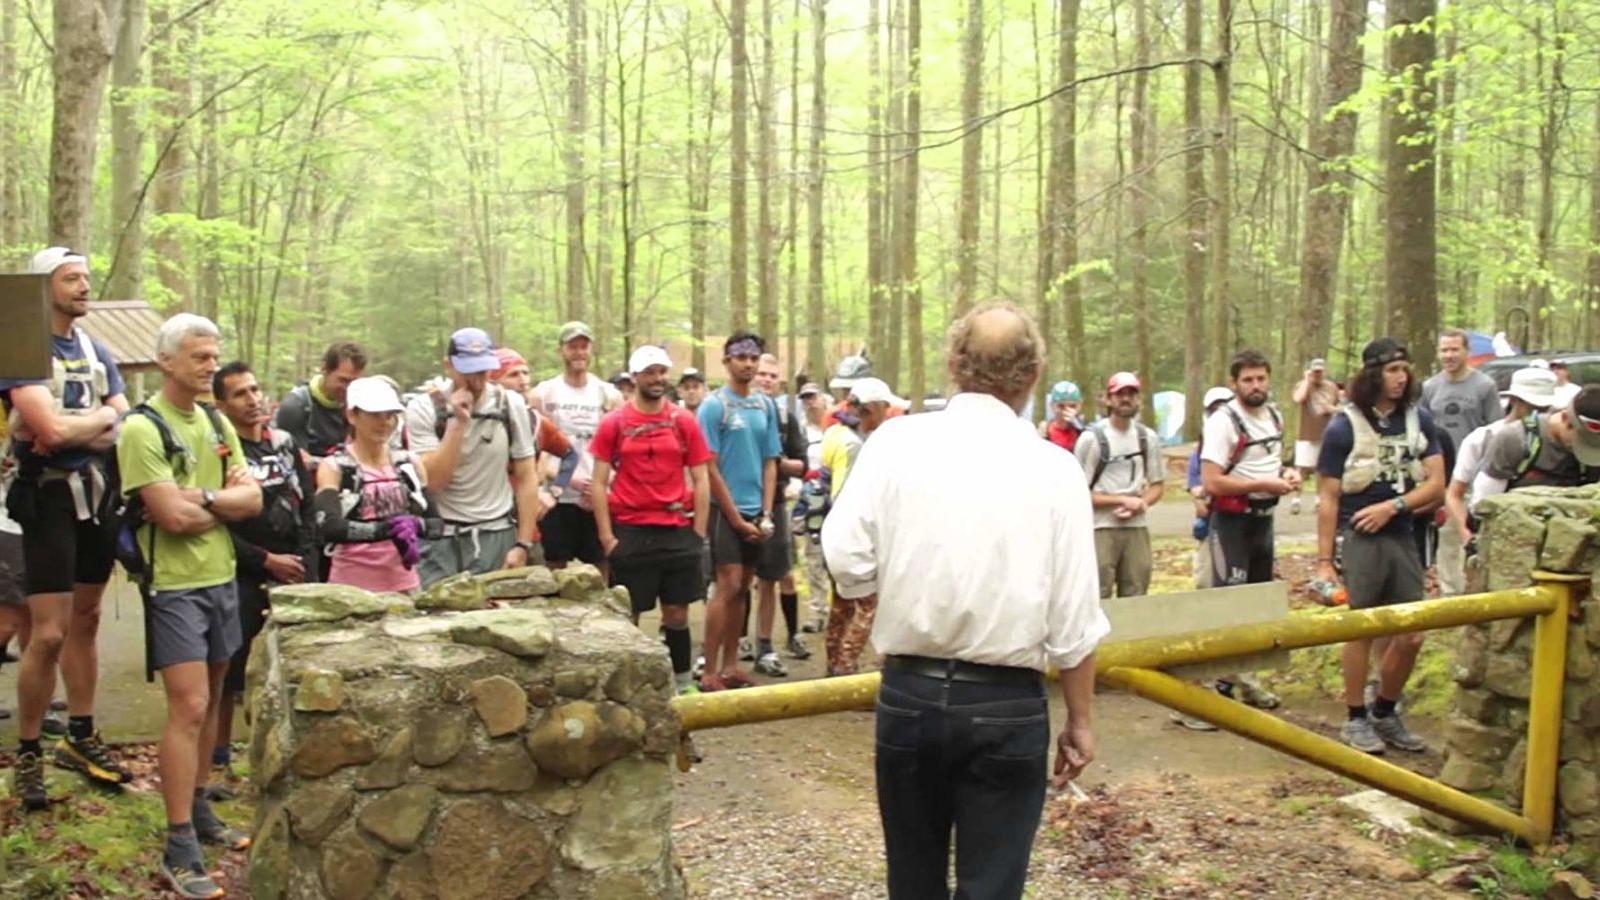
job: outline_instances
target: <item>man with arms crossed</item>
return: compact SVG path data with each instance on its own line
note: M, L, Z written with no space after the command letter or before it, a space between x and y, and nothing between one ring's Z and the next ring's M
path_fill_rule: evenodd
M1099 606L1090 494L1080 467L1019 417L1043 366L1043 341L1030 318L1009 305L985 305L960 318L949 330L949 374L961 390L938 415L909 416L888 422L865 444L823 528L823 547L841 597L879 596L872 641L887 656L877 704L876 778L886 845L889 897L899 900L949 896L950 847L954 836L956 897L1021 898L1034 836L1043 806L1049 741L1048 705L1042 673L1056 667L1068 718L1056 742L1055 785L1062 788L1094 758L1091 724L1095 646L1110 628ZM948 456L928 449L958 446L987 461L982 484L952 476Z
M123 492L130 498L129 515L146 524L136 529L143 559L151 569L146 609L149 665L160 672L167 701L167 719L159 747L159 772L168 828L160 872L169 886L184 898L211 898L225 893L210 878L200 846L201 842L241 851L249 846L249 837L224 824L211 809L203 789L203 774L215 738L223 681L229 662L242 643L235 579L235 552L226 524L253 518L262 511L262 493L246 469L246 459L234 428L220 413L195 399L211 390L220 355L220 334L211 320L184 312L164 322L158 336L158 361L165 375L160 394L127 418L117 449Z

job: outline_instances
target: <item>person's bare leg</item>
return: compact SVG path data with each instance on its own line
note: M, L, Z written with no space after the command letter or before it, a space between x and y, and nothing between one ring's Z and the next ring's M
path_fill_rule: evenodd
M31 595L27 601L30 630L24 645L17 676L19 737L24 740L39 740L43 721L56 686L56 673L71 621L71 593L66 593Z
M1368 671L1369 645L1371 640L1353 640L1345 643L1341 651L1344 682L1344 699L1348 707L1365 706L1364 695Z
M705 659L705 672L715 674L723 671L722 660L726 634L732 634L733 647L731 651L730 661L736 661L739 624L743 621L743 605L735 603L743 598L733 596L740 591L742 567L736 564L716 566L714 595L706 610L704 643Z
M105 584L74 584L70 623L60 657L60 668L66 691L69 716L88 716L93 714L98 680L98 635Z
M1421 633L1396 635L1389 639L1387 652L1382 657L1380 671L1379 697L1389 700L1399 700L1416 662L1424 637Z
M757 638L762 641L770 642L773 634L777 604L778 583L764 579L759 579L757 584L758 596L757 619Z
M201 732L196 747L196 775L195 786L203 786L206 782L209 769L210 753L216 743L219 732L219 719L222 704L225 698L231 703L231 696L221 687L229 664L223 663L208 663L208 682L207 705Z
M719 593L721 588L725 570L732 570L726 573L736 580L732 585L733 590L728 593L729 606L726 613L730 627L726 627L721 638L722 666L716 670L720 673L738 672L738 629L731 626L743 621L746 611L745 606L753 577L753 570L748 567L736 565L725 567L719 567Z
M194 792L199 783L203 735L207 730L207 721L215 707L210 696L212 679L207 662L198 660L173 664L162 669L161 675L167 699L168 713L158 750L158 767L164 804L169 825L183 825L191 821Z

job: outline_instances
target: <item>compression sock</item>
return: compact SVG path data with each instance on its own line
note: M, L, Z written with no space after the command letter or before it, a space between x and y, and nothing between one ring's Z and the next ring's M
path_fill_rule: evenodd
M180 824L169 825L164 856L164 860L168 867L174 869L204 867L204 858L193 823L187 822Z
M767 638L758 638L757 656L759 657L775 653L771 637Z
M798 598L796 593L781 593L780 598L780 607L786 627L786 633L792 638L799 634L798 615Z
M1347 716L1349 720L1365 719L1369 712L1364 704L1359 706L1347 706Z
M81 741L92 737L94 733L94 720L92 715L86 716L68 716L68 737L74 741Z
M690 673L692 664L690 631L687 625L675 627L663 626L664 642L666 644L674 673L685 674Z
M42 744L39 738L33 739L19 739L19 755L30 753L37 755L42 756Z
M1384 698L1380 696L1375 699L1372 709L1372 715L1377 718L1386 718L1394 715L1398 701Z
M222 822L211 807L204 784L195 789L191 810L192 818L192 827L199 831L209 833L217 831L224 827Z

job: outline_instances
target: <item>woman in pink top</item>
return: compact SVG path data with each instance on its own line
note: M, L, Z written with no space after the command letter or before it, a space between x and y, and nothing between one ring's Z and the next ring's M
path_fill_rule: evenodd
M347 387L347 415L352 437L341 450L321 463L316 478L315 510L320 539L333 547L329 583L352 585L376 592L413 592L421 586L417 566L424 539L440 525L425 490L426 474L422 461L402 451L391 451L389 441L399 425L403 407L393 382L381 376L358 378Z

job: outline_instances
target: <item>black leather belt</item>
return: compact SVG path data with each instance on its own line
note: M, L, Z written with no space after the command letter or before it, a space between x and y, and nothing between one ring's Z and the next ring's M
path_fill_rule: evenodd
M884 668L938 679L967 682L1008 685L1022 685L1039 684L1041 674L1034 669L973 663L960 660L903 655L890 655L885 657Z

